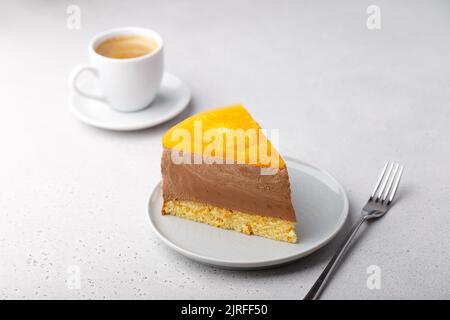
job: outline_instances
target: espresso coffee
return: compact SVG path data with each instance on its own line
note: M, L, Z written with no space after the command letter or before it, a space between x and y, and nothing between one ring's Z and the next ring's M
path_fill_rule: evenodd
M108 39L98 45L95 49L96 52L101 55L106 57L118 59L128 59L143 56L152 52L158 49L158 43L153 39L145 36L137 35L124 35L122 36L116 36Z

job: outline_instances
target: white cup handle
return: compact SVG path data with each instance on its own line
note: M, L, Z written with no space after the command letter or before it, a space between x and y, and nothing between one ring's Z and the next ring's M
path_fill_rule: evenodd
M92 99L99 100L103 102L107 101L106 100L105 97L101 94L95 94L83 91L78 87L78 79L81 74L82 73L86 71L91 73L92 74L97 78L98 78L98 73L97 69L91 66L87 65L77 65L72 71L69 78L69 84L72 89L80 95L87 98Z

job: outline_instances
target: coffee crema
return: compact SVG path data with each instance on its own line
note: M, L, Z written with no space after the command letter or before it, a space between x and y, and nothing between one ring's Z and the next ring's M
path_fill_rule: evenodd
M99 44L95 49L96 52L101 55L106 57L118 59L127 59L140 57L153 52L158 49L159 46L155 39L140 35L124 35L122 36L116 36L108 39Z

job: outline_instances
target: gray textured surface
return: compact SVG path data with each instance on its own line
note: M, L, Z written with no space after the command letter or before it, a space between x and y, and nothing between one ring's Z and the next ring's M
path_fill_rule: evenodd
M2 101L0 123L1 166L0 175L0 298L301 298L314 281L336 247L336 241L313 255L284 268L255 272L231 272L200 265L171 252L160 244L149 228L146 205L150 190L159 181L160 136L174 121L149 130L132 133L114 133L91 128L79 122L68 112L67 73L75 64L86 61L86 43L97 32L116 26L133 25L153 28L162 34L166 42L167 69L180 77L191 86L194 98L189 113L234 102L243 102L264 127L281 129L281 151L319 166L331 172L346 187L351 203L351 218L346 227L354 220L384 162L392 158L405 164L406 171L397 205L387 216L373 224L360 238L324 293L323 298L450 298L450 196L448 184L450 177L450 41L450 2L443 1L257 1L191 1L126 1L72 1L82 9L82 29L70 31L66 26L68 1L27 1L2 3L0 25L0 86ZM380 5L383 29L374 31L366 28L366 7L371 4ZM382 272L381 290L369 290L366 286L368 265L378 265ZM67 289L67 267L79 265L81 273L81 290Z

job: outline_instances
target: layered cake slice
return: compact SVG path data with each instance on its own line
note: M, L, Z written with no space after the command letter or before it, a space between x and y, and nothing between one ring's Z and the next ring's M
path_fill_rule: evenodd
M298 240L295 231L296 217L291 201L291 193L288 172L284 161L264 134L262 129L242 105L235 105L199 113L190 117L171 128L163 136L163 152L161 165L162 173L163 215L167 214L211 225L216 227L238 231L248 235L256 235L272 239L294 243Z

